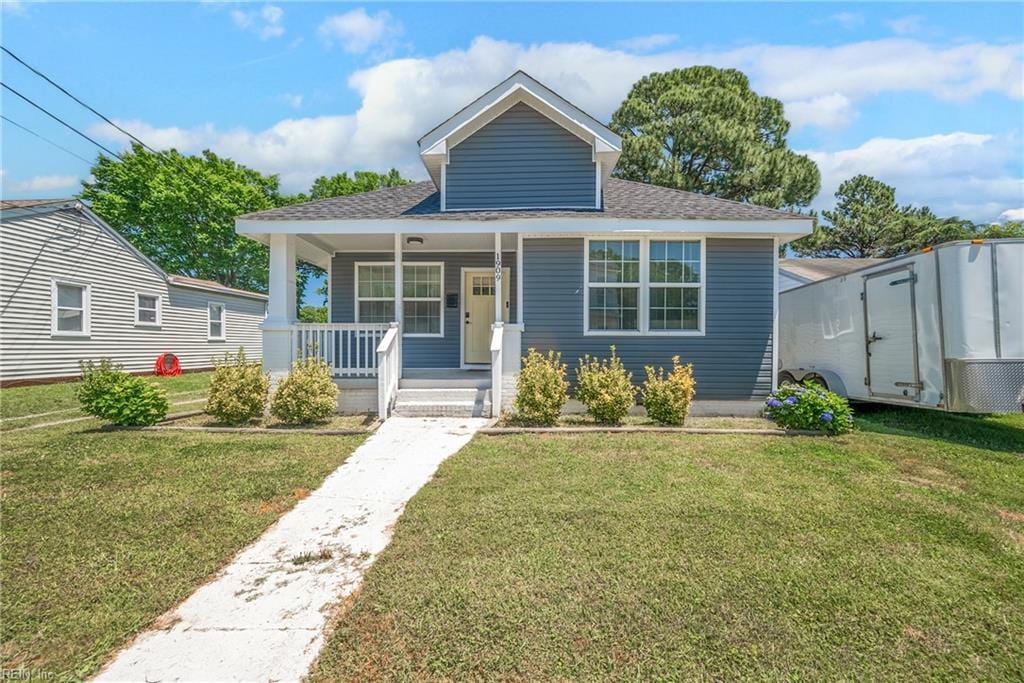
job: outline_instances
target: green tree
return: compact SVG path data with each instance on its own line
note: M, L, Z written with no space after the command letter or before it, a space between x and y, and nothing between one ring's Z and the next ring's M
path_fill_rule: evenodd
M339 196L344 196L389 187L401 186L412 182L404 178L393 167L388 173L382 174L371 171L355 171L352 178L345 172L331 176L321 176L314 181L310 190L310 199L316 200Z
M754 93L745 74L737 70L698 66L647 75L634 84L626 99L612 117L611 127L623 137L623 152L614 173L618 177L778 208L806 206L817 195L821 176L814 161L789 149L786 140L790 125L785 118L781 101Z

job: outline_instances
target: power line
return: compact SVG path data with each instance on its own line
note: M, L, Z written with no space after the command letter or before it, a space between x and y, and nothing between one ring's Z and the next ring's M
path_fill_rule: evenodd
M0 114L0 118L41 140L87 163L91 164L94 162L89 160L53 141L12 120L4 114Z
M46 81L79 104L134 141L152 153L158 153L137 137L117 124L113 121L77 97L45 74L27 63L7 48L0 44L0 49L25 67Z
M9 91L37 109L66 127L114 157L120 159L120 156L92 138L30 99L5 83L0 82L3 88Z

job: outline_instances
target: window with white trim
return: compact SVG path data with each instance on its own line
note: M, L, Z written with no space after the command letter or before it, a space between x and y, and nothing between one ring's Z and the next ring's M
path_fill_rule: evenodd
M137 325L157 326L161 324L161 299L160 295L141 292L136 292L136 312L135 321Z
M376 264L356 264L356 322L377 323L389 323L395 320L394 269L393 264L374 263Z
M587 239L586 260L586 309L585 332L596 334L703 334L703 242L699 239L658 239L645 237L632 240Z
M89 285L80 283L54 280L52 284L51 295L52 333L59 335L84 336L89 335L90 321L90 290Z
M596 331L638 331L640 327L640 240L591 240L589 244L588 263L588 284L589 292L588 313L589 329Z
M209 323L208 336L209 340L224 340L226 336L225 305L221 303L211 302L208 305L208 319Z

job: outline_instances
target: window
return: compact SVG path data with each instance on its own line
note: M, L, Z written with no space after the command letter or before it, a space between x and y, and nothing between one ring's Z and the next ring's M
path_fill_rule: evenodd
M394 303L394 267L390 264L356 264L357 289L356 316L356 322L379 323L388 323L395 320Z
M72 336L88 336L90 329L90 285L65 281L53 281L51 292L52 309L51 330L53 334Z
M209 325L208 338L211 340L222 340L226 339L225 308L223 303L208 303L208 313Z
M413 336L443 336L443 265L439 263L403 263L403 334ZM395 320L395 300L394 267L393 263L356 263L356 322L387 323Z
M649 334L703 334L703 241L699 239L642 239L632 240L588 239L586 259L587 280L585 333L598 334L632 333Z
M640 255L640 242L636 240L625 241L593 240L589 242L588 266L589 308L588 313L589 329L599 331L639 331Z
M161 300L160 295L144 293L136 293L136 325L157 326L161 324Z

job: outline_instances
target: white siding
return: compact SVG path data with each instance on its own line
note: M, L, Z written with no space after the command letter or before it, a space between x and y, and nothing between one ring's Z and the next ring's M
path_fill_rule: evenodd
M119 240L75 210L71 209L20 217L4 217L0 230L0 381L77 375L79 360L110 358L131 371L152 371L157 356L165 352L176 353L185 369L210 367L212 358L242 347L254 360L261 357L261 329L266 304L262 300L167 284L165 278ZM51 280L68 278L91 285L91 334L87 337L62 337L51 334ZM135 325L135 299L137 291L161 295L162 325L158 328ZM227 327L225 341L207 340L207 303L213 301L225 303Z

